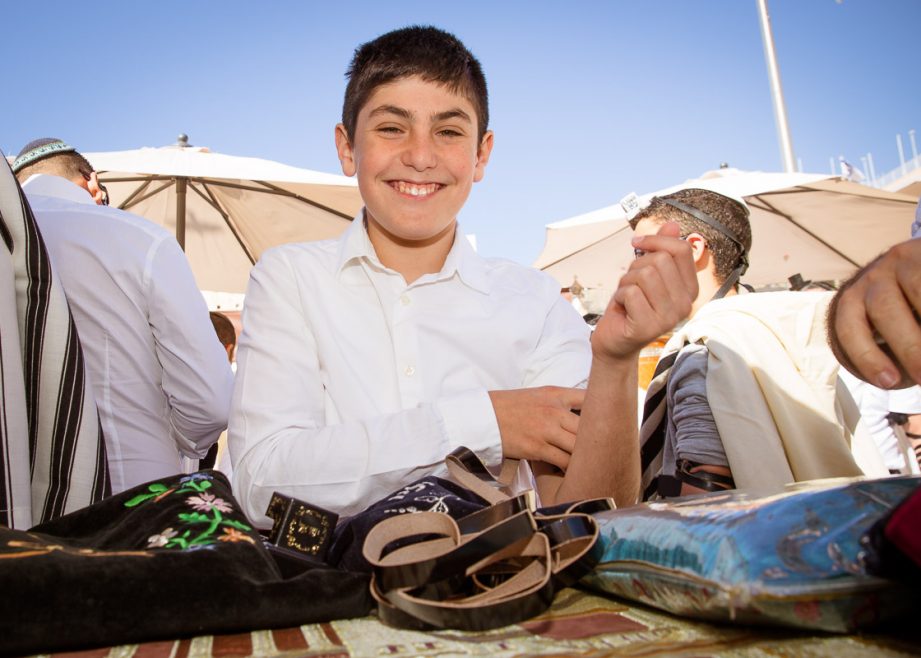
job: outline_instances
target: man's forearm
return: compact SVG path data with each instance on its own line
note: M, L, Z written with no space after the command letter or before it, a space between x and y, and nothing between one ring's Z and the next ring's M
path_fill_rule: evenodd
M575 448L570 465L555 498L557 502L607 496L613 497L618 506L628 506L636 503L640 480L637 409L637 357L601 358L596 355L593 361L580 419Z

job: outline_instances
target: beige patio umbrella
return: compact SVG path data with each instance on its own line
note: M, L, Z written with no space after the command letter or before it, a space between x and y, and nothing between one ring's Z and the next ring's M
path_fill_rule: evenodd
M338 236L347 226L363 205L354 179L294 167L267 160L214 153L205 148L190 146L182 135L176 146L112 152L84 153L109 191L111 204L152 220L174 233L186 252L200 290L233 293L244 293L251 267L266 249L283 243L323 239Z
M791 173L746 172L733 169L721 169L639 198L642 204L652 197L688 187L699 187L743 197L750 207L753 236L750 267L742 281L757 287L786 284L788 278L799 273L807 280L840 280L893 244L907 239L918 198L880 190L826 175ZM620 204L547 225L545 247L534 265L554 276L563 288L570 286L575 278L588 292L595 291L599 304L604 304L633 258L630 240L632 233Z

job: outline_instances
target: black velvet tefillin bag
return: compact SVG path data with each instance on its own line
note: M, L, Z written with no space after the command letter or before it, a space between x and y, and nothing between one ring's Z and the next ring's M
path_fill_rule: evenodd
M368 576L334 569L319 560L304 559L293 570L289 560L283 571L232 497L227 480L221 473L206 471L186 476L176 476L141 485L86 508L35 527L27 532L0 527L0 655L39 653L272 628L279 628L365 615L372 609Z

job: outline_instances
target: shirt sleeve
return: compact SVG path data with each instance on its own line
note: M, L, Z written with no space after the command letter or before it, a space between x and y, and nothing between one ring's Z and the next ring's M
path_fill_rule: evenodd
M706 384L709 353L704 345L689 345L684 348L675 363L669 376L668 387L669 411L674 425L676 441L675 452L677 459L686 459L697 464L730 466L707 398Z
M197 287L186 257L174 240L167 236L152 247L146 271L146 284L149 291L148 318L162 372L161 387L168 401L170 432L180 451L190 458L202 458L227 426L233 383L233 375L229 362L210 321L206 304Z
M309 318L302 308L295 271L281 252L267 252L253 270L247 291L229 433L229 442L234 474L234 490L246 513L258 525L269 525L264 513L273 492L278 491L343 515L355 513L412 481L429 474L443 474L443 459L456 445L466 445L491 462L501 459L501 448L493 409L486 390L473 390L447 396L411 408L359 419L340 419L335 402L326 394L320 353Z
M524 374L522 387L557 386L586 388L591 364L590 328L572 305L559 293L559 284L549 276L545 276L540 301L548 309L541 333Z
M888 391L888 411L910 415L921 414L921 387L917 386L912 386L904 389L892 390Z

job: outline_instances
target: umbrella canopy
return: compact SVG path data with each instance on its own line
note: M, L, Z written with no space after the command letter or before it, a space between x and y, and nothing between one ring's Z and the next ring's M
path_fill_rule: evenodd
M750 208L753 240L749 269L742 281L757 287L786 283L788 277L799 274L808 280L836 280L844 278L891 245L908 239L917 198L880 190L826 175L791 173L744 172L734 169L722 169L639 198L642 205L652 197L691 187L699 187L745 199ZM632 234L623 209L615 205L546 226L546 245L534 265L554 276L563 288L570 285L576 277L582 286L611 294L633 258L630 242Z
M894 191L917 198L921 195L921 165L910 170L906 174L887 184L882 186L883 189Z
M363 205L354 179L289 166L268 160L213 153L206 148L187 146L181 137L177 146L84 154L99 174L100 181L108 188L111 204L147 218L174 232L187 254L199 288L203 290L236 293L244 292L251 267L266 249L283 243L323 239L338 236L347 226Z

